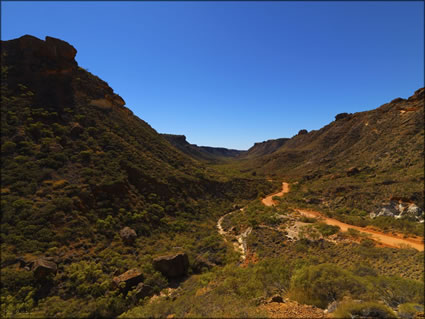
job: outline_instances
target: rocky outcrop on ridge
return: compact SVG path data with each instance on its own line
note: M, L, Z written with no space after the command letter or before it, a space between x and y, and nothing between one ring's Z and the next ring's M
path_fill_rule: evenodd
M219 161L226 158L234 158L244 154L245 151L230 149L219 147L199 146L195 144L191 144L186 141L186 136L182 135L166 134L162 134L172 145L184 153L198 160L212 162Z

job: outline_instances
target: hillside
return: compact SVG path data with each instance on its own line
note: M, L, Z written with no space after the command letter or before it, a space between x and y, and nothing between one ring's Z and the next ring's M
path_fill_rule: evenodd
M294 196L298 196L298 200L310 202L322 203L324 207L335 209L347 207L355 208L372 212L393 198L402 199L406 202L412 202L423 208L424 158L424 90L423 88L407 99L398 98L374 110L350 114L343 113L336 116L336 120L319 130L298 134L292 138L284 141L283 145L269 154L261 154L241 162L241 170L250 170L260 174L288 179L299 183L294 189Z
M252 180L226 177L179 151L145 122L132 114L121 97L112 91L108 84L79 66L75 60L76 49L64 41L49 37L44 41L28 35L17 39L2 42L1 150L2 154L1 173L2 213L1 225L2 302L12 309L32 309L41 299L49 305L65 302L83 313L93 314L93 303L98 294L105 295L103 316L112 316L125 310L132 301L124 300L118 305L114 304L120 291L110 286L113 277L137 266L145 269L145 282L151 282L151 293L167 285L168 279L152 268L152 258L159 254L170 253L178 247L187 253L191 261L199 256L208 264L223 264L226 257L226 247L215 232L216 216L230 209L234 202L256 198L259 192L267 191L272 187L260 179ZM40 266L53 261L57 268L57 276L41 276L24 269L24 265L35 265L41 257ZM132 239L129 244L126 239L129 235Z
M242 158L256 157L261 156L267 155L275 152L281 148L289 139L290 138L282 138L278 139L273 139L257 143L254 144L247 152L243 154Z
M200 146L193 144L188 143L184 135L162 134L172 145L184 153L198 160L213 163L224 161L231 158L235 158L245 153L245 151L216 147Z

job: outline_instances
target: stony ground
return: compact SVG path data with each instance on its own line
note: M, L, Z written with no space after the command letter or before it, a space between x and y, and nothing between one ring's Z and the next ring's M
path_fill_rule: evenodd
M320 309L313 306L300 304L294 301L287 301L283 303L274 302L262 305L259 307L263 310L266 310L268 313L270 318L326 318L324 312Z

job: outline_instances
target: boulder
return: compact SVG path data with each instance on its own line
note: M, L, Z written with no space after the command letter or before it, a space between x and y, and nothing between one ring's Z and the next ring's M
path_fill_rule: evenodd
M357 174L361 171L356 167L350 167L350 168L346 170L347 177L348 176L352 176Z
M134 268L135 269L131 269L124 273L118 276L113 278L113 282L116 286L121 288L123 291L127 292L133 287L137 285L143 281L143 275L139 270ZM120 284L125 283L124 287Z
M169 278L179 277L184 276L187 272L189 266L189 262L188 257L186 253L178 253L174 255L162 256L155 258L153 263L153 267L160 272L165 276Z
M142 299L146 297L151 295L153 292L152 288L148 285L147 285L142 282L140 282L135 289L135 295L136 299Z
M266 302L271 303L283 303L285 302L283 298L279 295L274 295Z
M34 261L34 262L32 266L32 270L34 273L34 277L37 279L42 279L40 280L47 278L48 276L52 274L56 274L57 270L57 264L44 258L39 258Z
M70 132L70 134L72 138L77 138L82 134L84 130L82 126L78 123L73 123Z
M125 227L120 230L120 235L124 243L128 245L132 245L137 237L137 235L136 231L129 227Z
M6 267L15 264L19 263L19 267L22 268L29 266L27 265L32 265L31 263L26 261L23 257L18 257L16 258L12 257L12 258L4 260L1 264L1 267Z

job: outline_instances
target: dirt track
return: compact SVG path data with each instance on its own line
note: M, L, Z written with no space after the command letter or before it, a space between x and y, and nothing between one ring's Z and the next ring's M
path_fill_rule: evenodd
M249 234L251 233L252 229L251 227L248 227L245 231L240 234L236 236L235 235L236 242L233 242L233 244L234 250L241 253L241 261L244 261L246 259L247 249L246 239ZM224 241L227 241L226 236L228 236L230 232L226 232L223 228L222 225L223 219L227 216L232 214L236 212L243 212L243 208L238 211L233 211L224 215L218 220L217 225L218 230L219 234L223 237Z
M370 238L380 243L385 246L399 248L402 246L409 246L421 251L425 250L424 249L423 237L419 239L415 238L403 238L403 234L391 235L385 234L381 232L362 227L355 226L344 223L332 218L329 218L316 211L301 209L294 209L304 216L317 218L329 225L339 226L343 232L347 231L349 227L350 228L357 230L360 232L370 235ZM283 181L282 185L282 189L280 192L272 194L266 197L262 201L262 203L267 206L274 206L273 196L283 196L284 194L289 192L289 184Z
M267 206L274 206L275 204L272 198L275 196L277 196L282 197L284 194L289 192L289 184L285 182L283 182L282 185L282 189L281 191L270 195L262 199L262 203Z

